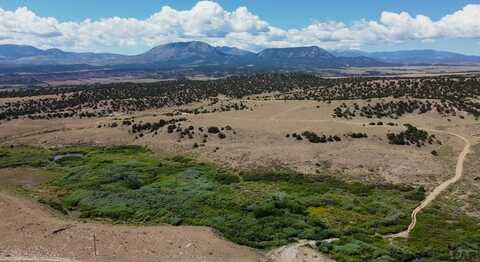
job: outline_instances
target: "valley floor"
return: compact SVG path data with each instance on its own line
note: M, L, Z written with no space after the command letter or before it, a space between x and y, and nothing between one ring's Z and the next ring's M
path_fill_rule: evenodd
M245 103L254 110L223 112L193 115L185 113L175 116L188 118L184 126L204 127L215 126L222 127L231 126L236 133L224 131L227 136L224 140L211 136L203 146L202 136L177 141L177 135L164 132L137 137L126 127L111 128L112 123L120 123L133 115L114 115L110 117L87 119L37 120L19 119L0 125L0 139L4 146L25 144L48 148L70 145L145 145L157 154L190 154L202 161L213 162L236 170L285 166L313 176L326 170L348 181L377 182L426 187L427 194L455 175L457 159L466 144L460 138L447 132L461 135L475 147L480 141L480 125L472 117L446 119L432 113L405 116L397 120L381 119L384 123L394 121L398 126L369 125L380 120L361 118L353 120L333 119L330 113L344 101L335 101L330 104L308 101L275 101L249 100ZM0 194L0 214L5 214L0 225L0 257L57 257L83 261L259 261L279 260L292 261L292 256L299 261L329 261L319 253L300 247L267 254L253 249L238 245L223 239L210 228L182 226L178 227L166 226L145 227L99 224L61 218L32 202L11 192L17 186L29 186L46 182L38 181L27 175L18 180L18 174L8 174L15 171L2 170L2 181L15 181L4 185ZM386 132L399 132L405 122L430 130L442 141L442 145L427 145L421 148L387 144ZM472 198L479 183L478 176L471 176L476 168L470 166L468 176L459 183L461 187L447 190L448 199ZM286 134L301 133L305 131L314 131L321 134L342 136L343 140L337 143L317 144L286 138ZM183 108L170 108L134 114L136 123L155 122L161 119L170 119L164 115ZM343 137L350 132L368 133L368 139L358 140ZM470 216L478 217L478 209L470 208ZM195 104L184 108L195 108L206 104ZM420 224L420 232L425 229L425 224ZM438 200L428 204L439 206ZM439 154L435 157L431 151L435 151Z

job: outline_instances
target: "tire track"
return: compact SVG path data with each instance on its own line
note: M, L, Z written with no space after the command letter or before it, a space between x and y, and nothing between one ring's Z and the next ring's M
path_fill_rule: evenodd
M92 128L90 127L89 127L69 128L63 127L65 128L61 128L49 129L51 128L38 130L37 131L27 132L20 134L16 135L6 136L0 138L0 143L3 142L13 139L27 138L30 137L39 135L55 133L60 132L65 132L78 130L82 130Z
M0 261L26 261L45 262L78 262L78 261L70 259L62 258L51 258L33 257L8 257L4 258L0 257Z

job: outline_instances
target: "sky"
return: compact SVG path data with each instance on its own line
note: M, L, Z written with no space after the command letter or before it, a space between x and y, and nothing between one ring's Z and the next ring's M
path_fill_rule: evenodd
M329 1L309 0L229 0L207 1L183 0L141 0L129 1L107 0L0 0L0 44L24 44L44 48L57 48L73 51L110 52L128 54L141 53L155 46L171 42L196 40L208 42L213 45L228 45L255 51L270 47L317 46L328 49L358 49L368 51L385 51L405 49L438 49L480 55L480 1L446 0L342 0Z

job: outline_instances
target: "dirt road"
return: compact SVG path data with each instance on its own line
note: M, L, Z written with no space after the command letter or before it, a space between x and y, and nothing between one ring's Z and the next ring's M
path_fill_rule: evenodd
M281 247L277 249L273 250L267 254L271 261L282 262L306 262L304 261L313 262L330 262L334 261L323 255L315 251L311 247L315 247L316 241L300 240L296 243L293 243L289 245Z
M432 191L418 207L414 209L411 215L411 222L407 230L390 236L389 237L393 238L400 237L407 238L411 232L415 227L417 222L417 215L425 208L431 203L443 192L451 185L457 182L462 178L463 174L464 160L465 162L466 157L470 151L471 143L467 138L457 134L449 132L424 128L424 130L432 132L448 134L457 137L461 139L466 143L464 148L458 157L455 172L455 176L439 185Z
M455 176L443 182L439 185L421 202L419 206L414 209L411 214L411 222L407 229L407 230L391 235L386 236L392 238L400 237L407 238L412 230L415 228L417 221L417 215L425 208L430 204L443 192L451 185L457 182L462 178L463 174L463 168L466 157L470 151L471 144L469 140L465 137L461 135L451 132L446 131L427 128L420 127L420 129L430 132L444 134L456 137L464 141L465 142L465 146L458 157L455 172ZM334 122L353 125L362 126L366 124L362 122L347 121L334 119L314 120L310 120L290 119L281 121L285 121L310 122ZM286 111L282 112L276 114L267 120L274 121L279 121L279 117L285 114L293 112L302 108L304 106L300 105L300 106L292 108ZM290 248L294 248L297 246L293 246Z

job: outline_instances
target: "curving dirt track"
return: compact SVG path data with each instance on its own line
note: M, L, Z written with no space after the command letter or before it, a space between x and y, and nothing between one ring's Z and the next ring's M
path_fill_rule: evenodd
M459 134L451 132L421 127L421 129L431 132L436 133L444 134L456 137L464 141L465 145L458 157L455 172L455 176L443 182L435 188L433 190L411 213L411 222L407 229L407 230L400 232L396 234L388 235L387 238L395 238L399 237L408 238L410 233L415 227L417 223L417 215L425 208L430 204L443 192L451 185L456 183L462 178L463 174L463 170L464 162L466 158L470 151L471 143L467 138ZM288 121L311 122L336 122L345 124L358 125L363 125L366 123L346 121L331 119L325 120L290 120ZM302 108L302 106L299 106L277 114L276 114L267 120L274 121L278 121L278 118L282 115ZM291 246L292 249L299 246Z
M431 203L444 191L451 185L457 182L462 178L463 174L464 161L465 161L467 155L469 154L471 145L470 141L465 137L458 134L453 133L444 131L429 129L423 129L432 132L443 133L457 137L461 139L466 143L464 148L458 157L455 172L455 176L436 187L425 199L421 204L412 211L411 218L411 222L407 230L390 236L388 237L394 238L401 237L408 238L411 231L415 228L417 221L417 215L425 208Z

